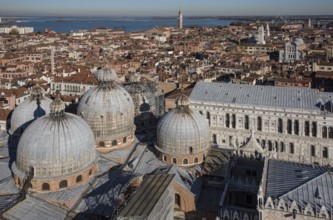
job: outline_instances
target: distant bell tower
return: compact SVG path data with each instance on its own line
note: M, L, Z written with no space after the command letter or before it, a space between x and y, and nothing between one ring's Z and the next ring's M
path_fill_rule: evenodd
M55 52L55 48L53 45L51 48L51 72L53 76L55 73L55 64L54 60Z
M270 32L269 23L266 23L266 36L269 37L270 37Z
M183 13L181 9L179 10L178 23L178 27L179 29L183 29Z
M308 20L308 28L312 28L312 22L310 17Z
M257 40L257 44L266 44L265 39L265 31L263 26L260 26L258 29Z

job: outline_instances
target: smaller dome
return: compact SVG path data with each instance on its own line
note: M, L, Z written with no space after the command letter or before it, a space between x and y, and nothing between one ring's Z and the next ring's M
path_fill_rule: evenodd
M50 108L49 108L52 101L50 98L44 96L44 89L37 84L36 86L32 87L31 92L30 90L31 96L15 108L11 118L11 124L10 131L9 131L12 135L17 130L17 135L20 135L23 131L31 122L37 118L41 117L50 112Z
M189 166L202 163L204 159L204 157L210 146L210 133L209 126L206 120L202 115L195 111L192 111L189 107L189 99L183 92L177 99L177 107L166 114L159 122L157 126L157 142L155 147L159 152L160 157L164 162L177 164L181 166Z
M304 44L304 42L302 38L296 38L295 41L296 44L300 45Z
M130 94L133 100L135 109L135 120L134 120L136 125L137 131L140 131L148 127L155 126L156 124L157 105L157 101L156 98L151 90L148 86L141 83L132 83L126 86L125 87L125 88Z
M118 81L118 78L116 73L112 68L108 67L104 68L103 68L96 71L95 72L96 77L99 82L104 83L113 83Z

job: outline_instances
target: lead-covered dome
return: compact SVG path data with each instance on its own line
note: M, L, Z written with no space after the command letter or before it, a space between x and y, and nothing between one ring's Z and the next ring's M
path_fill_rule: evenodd
M92 88L85 93L81 99L78 108L78 115L82 117L90 126L94 134L97 150L104 152L114 149L129 146L133 141L135 137L134 134L135 130L134 119L134 105L131 97L127 91L121 86L117 84L117 77L115 71L110 68L104 68L99 70L95 73L100 84L96 87Z
M202 115L192 110L188 106L190 102L188 97L183 93L176 99L177 107L166 114L157 125L157 142L156 147L162 160L166 162L186 166L202 163L204 156L207 152L210 146L210 131L208 123Z
M305 44L304 43L304 42L302 38L296 38L295 41L296 44L299 45Z
M64 112L65 106L59 96L51 103L51 113L36 120L30 125L26 129L19 142L17 152L17 158L13 167L16 184L23 185L23 180L27 178L29 172L32 174L31 189L38 191L56 191L60 189L70 187L87 181L92 174L96 172L97 164L97 158L95 150L93 134L89 126L83 119L76 115Z
M155 126L156 124L156 116L157 110L156 97L147 85L140 83L140 77L137 75L135 75L131 77L131 83L124 88L128 91L132 98L134 103L135 111L135 124L137 128L137 132L138 131L142 130L148 127Z
M41 117L50 112L49 106L52 101L50 98L44 96L44 89L38 85L35 85L32 89L30 93L31 93L30 97L17 106L13 112L11 119L9 132L10 132L13 136L14 132L19 135L21 135L21 134L24 130L31 122L37 118Z

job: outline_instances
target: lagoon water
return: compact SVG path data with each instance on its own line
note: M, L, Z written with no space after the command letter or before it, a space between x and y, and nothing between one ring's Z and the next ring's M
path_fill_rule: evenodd
M32 27L34 28L35 32L41 31L42 32L46 29L53 30L57 32L64 32L64 33L82 30L88 30L93 29L97 27L106 27L111 28L117 30L123 30L127 32L144 31L152 28L158 26L177 26L177 17L167 17L163 18L151 17L22 17L18 18L2 18L5 19L13 19L25 22L13 22L1 23L7 25L14 25ZM184 17L184 26L229 26L232 21L230 20L222 20L211 18L188 18Z

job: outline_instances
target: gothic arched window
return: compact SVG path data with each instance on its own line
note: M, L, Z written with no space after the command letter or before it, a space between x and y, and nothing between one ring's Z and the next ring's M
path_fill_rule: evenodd
M312 157L316 156L315 146L313 145L311 145L311 156L314 156Z
M327 128L328 127L324 126L322 128L322 136L323 138L327 138Z
M281 118L279 118L278 121L278 132L281 133L283 132L283 122Z
M259 116L258 115L257 122L257 130L260 131L262 130L262 118Z
M287 133L290 134L292 133L292 121L293 120L289 119L287 121Z
M248 130L249 128L249 117L250 116L246 115L245 116L244 128Z
M294 134L299 135L299 122L300 121L296 120L294 122Z
M323 158L328 158L328 149L329 148L325 147L323 149Z
M216 144L217 144L217 139L216 134L213 134L213 143Z
M294 144L292 143L290 143L289 149L289 153L292 154L294 154Z
M175 195L175 207L176 209L180 209L181 207L181 198L179 194L177 192Z

